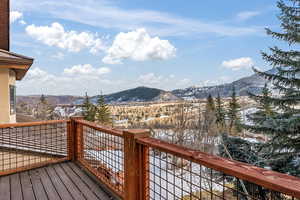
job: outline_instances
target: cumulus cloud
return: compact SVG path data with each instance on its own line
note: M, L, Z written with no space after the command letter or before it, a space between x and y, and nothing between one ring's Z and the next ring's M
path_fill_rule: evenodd
M174 85L176 87L185 87L190 86L191 82L191 80L187 78L180 79L176 78L176 76L172 74L168 76L158 75L154 73L146 73L148 74L143 74L138 77L137 82L138 84L147 86L151 87L155 87L165 89L167 90L174 89Z
M179 80L177 84L179 86L183 86L187 85L191 83L191 80L187 78L185 78L180 80Z
M24 81L37 81L35 80L43 81L47 81L54 78L55 76L49 74L45 71L37 67L36 68L30 69L26 75Z
M83 65L76 65L72 67L66 69L62 72L57 74L49 72L43 69L38 67L34 67L30 69L25 77L22 81L17 83L19 88L18 93L21 94L51 94L55 95L62 94L79 95L83 95L86 91L90 94L95 94L102 90L106 91L113 88L116 90L121 85L120 81L112 81L107 78L105 74L109 73L111 71L109 69L104 67L100 68L95 68L88 64Z
M63 26L59 23L55 22L48 26L37 26L33 24L26 27L26 33L33 38L45 44L50 46L54 46L62 49L66 49L71 52L78 52L85 48L89 48L90 52L94 54L101 50L105 49L104 41L95 34L87 32L81 32L79 33L75 31L66 31Z
M254 65L254 60L253 62L252 58L248 57L243 57L239 58L225 61L222 62L222 66L226 68L231 69L235 71L237 70L250 68Z
M143 84L157 84L162 82L163 80L163 76L158 76L153 73L147 73L149 74L144 74L139 76L138 81L142 83Z
M11 11L10 14L10 23L13 23L18 20L22 19L23 15L24 14L18 11ZM20 21L23 22L23 20Z
M112 72L111 71L109 68L105 67L98 68L94 68L92 65L88 64L84 64L82 65L76 65L70 68L66 68L63 73L66 75L75 76L81 76L79 75L88 76L98 76Z
M111 71L106 67L96 68L88 64L83 65L76 65L65 69L59 73L52 73L42 68L36 67L31 68L23 80L17 83L19 95L38 94L42 94L57 95L61 94L68 95L83 95L87 92L91 95L97 95L100 91L104 91L104 93L110 93L141 86L145 86L159 88L166 90L171 90L177 88L183 88L191 85L191 81L186 78L179 78L174 75L160 75L152 73L141 74L137 79L137 81L132 81L132 78L126 79L113 79L107 74Z
M60 60L64 60L62 59L66 56L61 52L57 52L57 53L51 56L52 58Z
M117 35L114 40L112 46L108 49L107 54L102 61L108 64L120 64L125 59L129 59L137 61L154 60L164 60L169 59L175 56L176 52L176 48L167 40L162 40L158 37L151 37L145 29L137 29L137 30L125 33L122 32Z
M241 21L247 20L253 17L260 15L260 12L256 11L244 11L237 14L237 19Z

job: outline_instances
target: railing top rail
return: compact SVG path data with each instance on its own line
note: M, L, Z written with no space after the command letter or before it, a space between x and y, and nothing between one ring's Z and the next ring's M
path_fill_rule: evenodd
M300 198L300 178L284 174L261 168L244 163L223 158L216 156L210 155L206 153L193 150L186 148L173 144L168 143L157 139L151 138L138 138L137 142L152 148L160 150L164 152L169 153L182 158L202 165L210 168L241 179L264 187L268 189L276 191L299 198Z
M110 134L115 136L122 137L123 137L123 131L115 129L109 127L101 126L93 122L91 122L84 120L79 120L75 119L76 122L85 126L89 127L98 131L99 131Z
M66 123L70 121L71 120L51 120L49 121L42 121L32 122L16 123L0 124L0 128L7 128L22 127L37 126L42 125L55 124L62 123Z

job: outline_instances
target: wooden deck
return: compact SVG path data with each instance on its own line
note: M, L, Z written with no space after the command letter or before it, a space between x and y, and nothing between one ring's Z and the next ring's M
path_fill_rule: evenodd
M27 171L6 176L0 177L0 200L74 200L106 200L113 199L106 193L102 189L99 185L75 164L71 162L65 162L37 169Z

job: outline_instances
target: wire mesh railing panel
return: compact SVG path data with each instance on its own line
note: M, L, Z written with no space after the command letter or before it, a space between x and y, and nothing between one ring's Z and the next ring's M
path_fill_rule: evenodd
M32 166L36 166L42 163L52 162L56 160L60 160L67 157L67 124L64 120L56 123L37 123L27 124L23 126L19 126L5 127L0 128L0 174L5 174L10 171L12 172L24 168L29 168Z
M82 150L83 156L79 159L83 161L82 164L92 171L98 178L106 184L114 191L118 194L122 195L124 191L124 141L121 135L119 136L96 129L92 127L83 125L82 132L83 130L82 137L83 135L82 143Z
M149 185L149 195L148 199L155 200L270 200L294 200L295 198L276 191L269 190L261 186L245 181L233 176L227 175L221 172L184 158L177 154L162 151L154 148L150 148L149 155L148 171L150 184Z

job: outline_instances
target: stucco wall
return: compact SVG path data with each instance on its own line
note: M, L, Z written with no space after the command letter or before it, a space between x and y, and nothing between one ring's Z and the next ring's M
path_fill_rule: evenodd
M15 85L15 76L14 72L10 72L10 69L0 68L0 123L15 123L16 121L16 115L10 115L10 104L9 89L9 85Z

